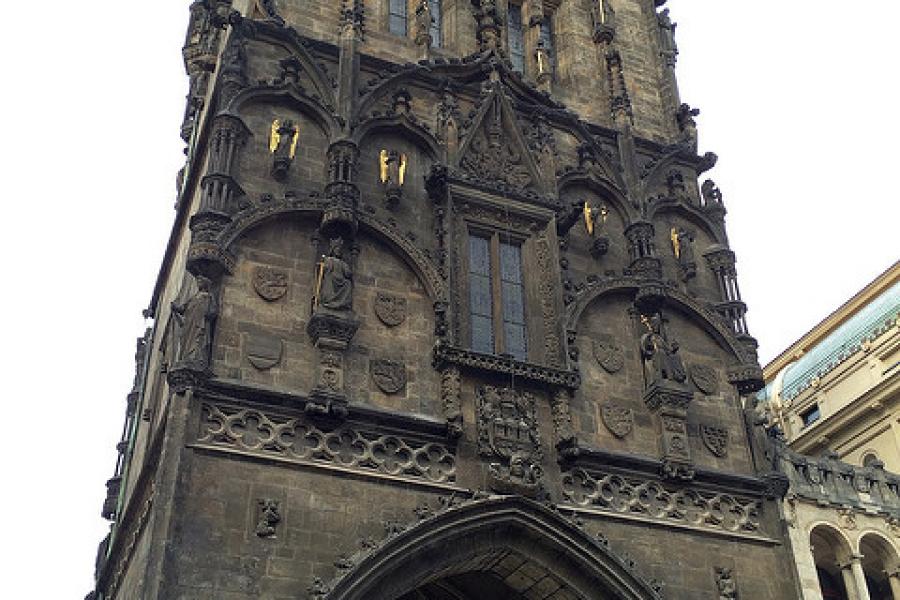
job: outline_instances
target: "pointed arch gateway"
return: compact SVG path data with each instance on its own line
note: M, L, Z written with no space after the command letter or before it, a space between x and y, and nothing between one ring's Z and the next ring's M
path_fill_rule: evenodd
M503 496L470 502L436 514L386 541L381 547L359 561L356 566L331 585L325 600L512 600L522 599L653 600L662 598L656 590L604 544L594 539L555 511L533 501L520 497Z

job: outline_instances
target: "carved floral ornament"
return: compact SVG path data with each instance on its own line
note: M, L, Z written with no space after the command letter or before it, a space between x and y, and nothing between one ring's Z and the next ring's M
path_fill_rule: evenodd
M272 411L262 411L229 404L204 401L201 406L201 417L195 445L212 450L233 452L292 463L353 470L365 474L390 476L428 483L451 483L455 481L456 458L451 450L442 444L416 439L412 436L398 436L351 424L345 424L326 432L305 417L294 417Z

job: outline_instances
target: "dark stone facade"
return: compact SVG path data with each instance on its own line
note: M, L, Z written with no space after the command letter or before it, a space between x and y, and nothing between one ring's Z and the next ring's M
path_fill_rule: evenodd
M697 181L715 162L715 154L697 155L696 110L680 103L674 78L674 25L658 10L665 0L538 0L523 3L524 73L515 72L509 59L508 1L408 2L408 35L388 32L389 1L259 1L195 0L185 51L191 87L183 133L189 158L180 175L176 222L150 308L156 326L142 339L119 464L102 512L115 523L98 556L96 598L555 598L795 598L796 586L778 509L784 490L742 398L762 386L755 341L748 333L725 229L722 196L714 184ZM493 352L477 351L471 235L517 250L523 344L512 353L507 281L493 255ZM441 48L422 29L435 5L440 12ZM554 49L539 40L543 22L552 24Z

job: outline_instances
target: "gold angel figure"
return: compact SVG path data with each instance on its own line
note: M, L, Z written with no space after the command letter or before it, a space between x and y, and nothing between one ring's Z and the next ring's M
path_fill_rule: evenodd
M271 126L269 148L271 153L275 153L278 149L281 143L282 133L281 134L282 124L281 119L274 119ZM291 123L294 133L290 143L289 156L292 160L295 156L299 137L299 128Z

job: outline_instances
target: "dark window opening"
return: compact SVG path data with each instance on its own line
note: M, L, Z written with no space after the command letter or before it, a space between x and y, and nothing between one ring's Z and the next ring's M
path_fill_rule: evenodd
M402 36L406 36L408 31L407 28L407 0L390 0L389 7L389 31L393 34Z
M809 426L820 419L821 413L818 405L814 405L804 411L799 415L803 423L804 427Z
M497 234L488 234L471 233L468 240L468 256L469 317L471 332L471 348L478 352L494 354L507 354L518 360L527 360L527 338L525 316L525 300L521 246L516 243L501 240Z
M442 47L442 11L441 0L429 0L429 5L432 21L430 29L430 33L433 47Z
M507 31L510 62L511 62L514 70L520 73L524 73L524 37L521 6L516 4L509 4Z

